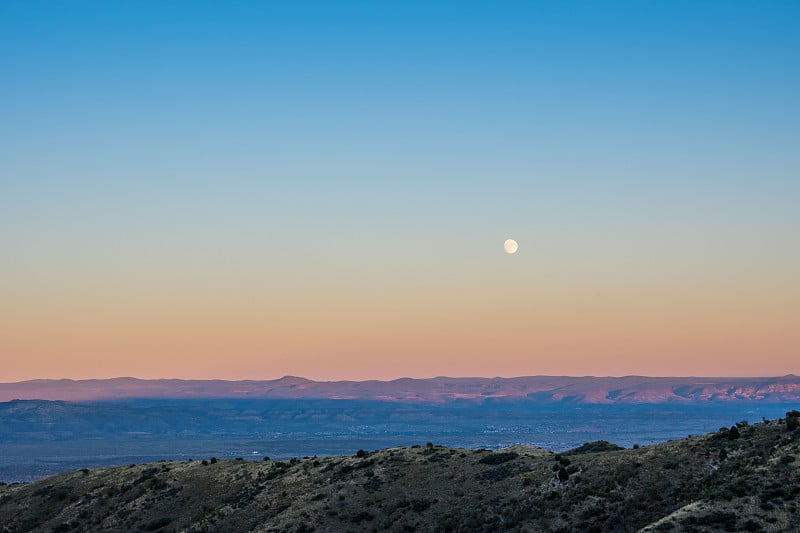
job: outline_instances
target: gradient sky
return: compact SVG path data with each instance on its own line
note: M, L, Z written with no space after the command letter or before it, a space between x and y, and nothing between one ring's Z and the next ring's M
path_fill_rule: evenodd
M319 380L478 375L777 375L800 372L800 2L704 1L200 2L50 2L4 0L0 10L0 382L37 378L155 377L265 379L292 373ZM502 253L506 237L520 242L516 256Z

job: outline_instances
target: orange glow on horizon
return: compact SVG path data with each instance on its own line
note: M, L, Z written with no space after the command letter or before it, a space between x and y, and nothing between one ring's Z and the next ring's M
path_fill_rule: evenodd
M376 285L320 284L261 292L232 288L167 288L116 293L112 299L101 291L76 294L40 293L36 302L29 291L4 312L0 334L0 352L14 355L14 364L5 366L0 382L40 378L171 377L205 379L270 379L292 374L318 380L361 379L393 379L398 377L560 375L664 375L765 376L798 372L796 347L800 345L797 299L703 286L675 291L612 286L594 294L575 284L536 286L499 281L476 288L463 280L438 285L429 281L386 289Z

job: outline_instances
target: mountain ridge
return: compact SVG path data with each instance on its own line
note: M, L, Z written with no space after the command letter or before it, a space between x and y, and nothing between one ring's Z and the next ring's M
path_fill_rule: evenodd
M455 400L480 401L521 401L599 403L643 403L721 401L746 401L783 402L800 400L800 376L790 374L779 377L661 377L639 376L606 377L534 376L481 378L472 377L399 378L394 380L338 381L316 381L296 376L287 376L271 380L230 380L142 379L130 377L83 380L32 380L10 383L0 383L0 401L30 399L80 401L146 398L223 398L306 399L353 399L431 403L442 403Z

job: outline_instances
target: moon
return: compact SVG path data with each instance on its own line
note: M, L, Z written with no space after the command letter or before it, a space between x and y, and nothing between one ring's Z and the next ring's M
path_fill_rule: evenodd
M513 254L517 252L518 248L518 244L515 240L511 239L507 239L504 243L503 245L504 249L507 254Z

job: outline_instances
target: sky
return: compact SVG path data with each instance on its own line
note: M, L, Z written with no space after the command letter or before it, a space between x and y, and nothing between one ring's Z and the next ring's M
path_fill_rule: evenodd
M448 376L591 375L774 376L800 371L800 3L792 1L464 1L342 2L72 1L4 0L0 10L0 382L40 378L169 378L270 379L292 374L320 380ZM502 242L517 239L520 251L506 255Z

